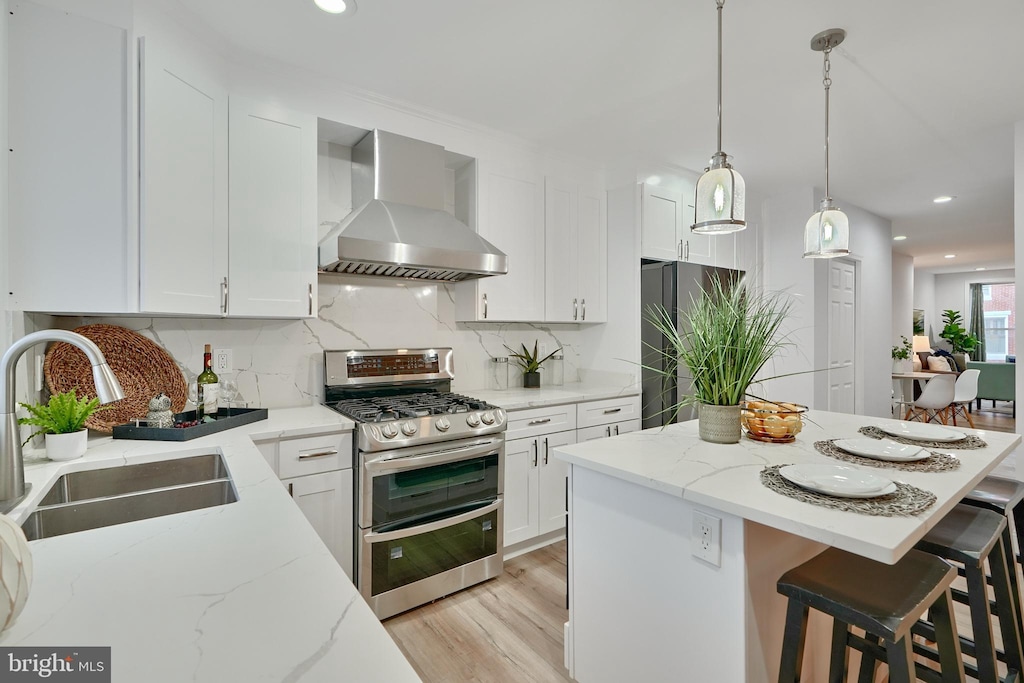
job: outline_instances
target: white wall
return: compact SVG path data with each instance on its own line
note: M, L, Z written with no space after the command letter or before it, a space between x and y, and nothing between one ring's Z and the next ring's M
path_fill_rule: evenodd
M913 331L913 311L914 281L913 258L905 255L892 253L892 344L897 345L903 341L899 338L903 336L912 341Z
M1015 240L1014 244L1015 262L1024 264L1024 121L1018 121L1015 127L1014 184L1014 230ZM1016 372L1015 396L1024 397L1024 373ZM1018 478L1024 480L1024 467L1022 449L1018 449L1016 473ZM1024 349L1024 325L1018 325L1016 331L1016 348ZM1024 297L1018 297L1017 302L1017 319L1023 319ZM1024 419L1018 419L1016 423L1016 429L1018 433L1024 434ZM1016 280L1016 291L1022 291L1022 281Z
M8 141L7 104L7 73L8 67L7 48L8 13L6 0L0 0L0 55L4 55L4 59L0 62L0 138L2 142L0 151L9 149ZM9 291L7 286L8 250L8 225L7 221L8 211L8 166L5 151L5 156L0 166L0 254L4 255L0 260L0 293ZM0 353L6 350L12 341L11 336L12 313L7 310L8 297L4 294L0 299Z

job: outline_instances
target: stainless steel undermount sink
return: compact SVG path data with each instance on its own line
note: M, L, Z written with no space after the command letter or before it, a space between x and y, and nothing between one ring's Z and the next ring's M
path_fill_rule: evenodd
M91 529L232 503L239 499L222 455L213 453L155 462L70 473L60 477L45 494L38 507L21 526L28 539L34 540Z

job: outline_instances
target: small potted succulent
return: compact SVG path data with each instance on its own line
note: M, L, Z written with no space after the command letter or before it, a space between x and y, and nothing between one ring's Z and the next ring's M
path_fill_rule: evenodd
M514 361L523 371L523 384L524 388L540 388L540 371L542 364L562 350L561 347L539 359L538 344L536 340L532 353L523 343L521 352L516 351L506 345L505 347L510 352L510 356Z
M67 392L52 395L47 403L19 404L29 412L29 417L18 418L19 424L33 426L39 428L26 439L25 443L40 434L44 434L47 457L52 460L58 461L74 459L83 456L87 448L87 432L85 422L95 412L102 409L98 398L77 397L74 389Z

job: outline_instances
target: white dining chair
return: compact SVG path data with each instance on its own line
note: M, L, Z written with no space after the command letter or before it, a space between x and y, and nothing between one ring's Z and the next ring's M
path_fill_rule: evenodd
M947 423L947 414L955 396L955 376L951 374L939 374L928 381L917 400L915 400L908 410L904 419L911 420L920 418L924 422L930 422L938 418L943 425Z
M974 428L973 419L968 409L971 403L977 398L980 369L968 369L961 373L955 383L955 390L952 405L952 416L953 424L956 425L956 417L958 412L962 413L972 428Z

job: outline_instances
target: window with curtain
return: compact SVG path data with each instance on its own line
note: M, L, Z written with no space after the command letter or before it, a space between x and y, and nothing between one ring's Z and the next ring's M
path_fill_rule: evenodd
M971 333L983 340L983 355L976 354L980 360L997 361L1005 361L1007 356L1015 355L1015 283L993 283L971 285L972 302ZM981 318L982 336L975 331L976 316L974 312L976 304L982 313Z

